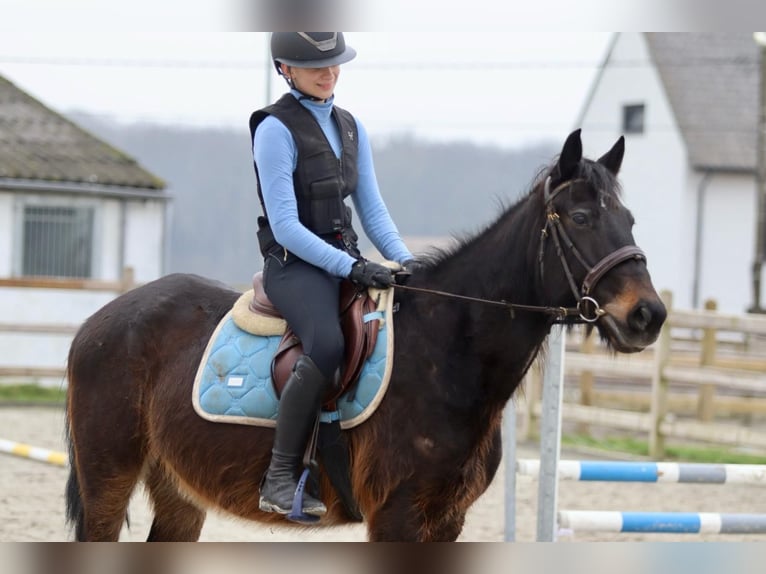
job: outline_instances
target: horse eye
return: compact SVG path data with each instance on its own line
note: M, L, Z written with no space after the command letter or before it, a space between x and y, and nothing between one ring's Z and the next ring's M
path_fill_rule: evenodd
M587 213L580 211L578 211L571 214L571 218L574 223L578 225L587 225L589 222L589 218Z

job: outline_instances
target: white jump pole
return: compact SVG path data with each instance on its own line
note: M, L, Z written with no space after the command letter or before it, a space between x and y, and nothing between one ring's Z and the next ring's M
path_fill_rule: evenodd
M507 543L515 541L516 533L516 442L516 407L512 396L505 408L503 419L503 455L505 474L505 528L504 539Z
M557 527L558 467L561 443L562 403L564 375L565 331L563 326L558 325L553 327L548 338L548 351L543 380L542 405L540 428L540 461L538 495L537 542L552 542L556 540Z

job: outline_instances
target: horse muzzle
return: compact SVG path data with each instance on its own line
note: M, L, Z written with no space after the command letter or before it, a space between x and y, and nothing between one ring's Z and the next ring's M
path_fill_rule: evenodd
M639 352L654 342L658 337L662 326L667 316L667 311L662 301L656 294L648 295L641 297L627 295L618 297L613 301L603 306L604 313L599 322L599 326L602 336L606 338L616 351L623 353L630 353Z

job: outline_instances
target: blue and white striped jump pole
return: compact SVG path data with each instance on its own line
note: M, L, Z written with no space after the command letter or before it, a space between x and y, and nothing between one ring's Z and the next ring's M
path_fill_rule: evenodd
M757 484L766 485L766 465L721 464L655 462L584 461L571 460L561 460L558 466L559 480L624 482L690 483L703 484ZM540 461L531 459L518 459L516 465L518 475L537 477L540 471Z
M757 534L766 533L766 514L733 514L711 513L659 512L580 511L562 510L557 513L560 528L569 529L575 532L580 531L626 533L673 533L728 534Z

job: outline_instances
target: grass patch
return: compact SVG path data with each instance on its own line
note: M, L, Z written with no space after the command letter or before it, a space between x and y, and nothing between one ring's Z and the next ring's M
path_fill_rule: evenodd
M20 384L18 385L0 385L0 401L5 403L62 404L65 402L66 393L65 389L49 387L43 387L33 384Z
M717 464L766 464L766 455L750 454L738 452L728 447L711 445L666 445L665 461L676 461ZM562 440L562 445L574 447L582 446L605 451L645 457L649 455L649 447L647 442L628 437L617 437L597 438L581 435L563 435Z

